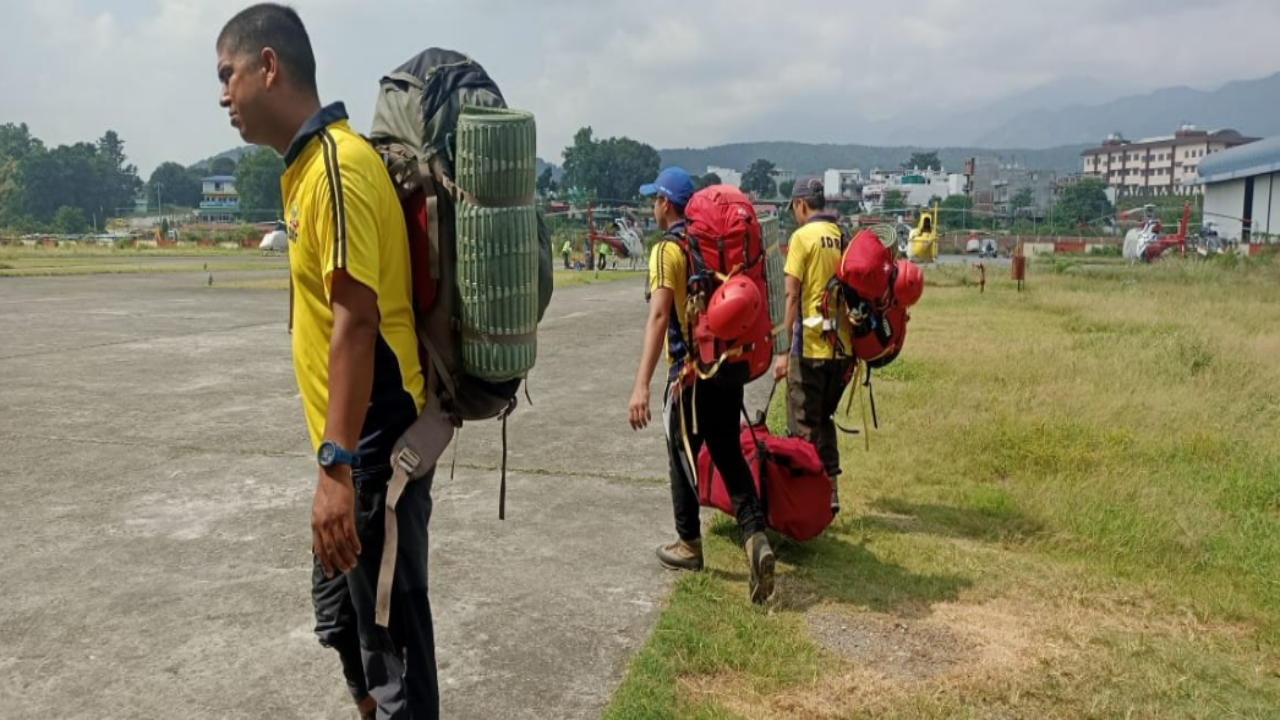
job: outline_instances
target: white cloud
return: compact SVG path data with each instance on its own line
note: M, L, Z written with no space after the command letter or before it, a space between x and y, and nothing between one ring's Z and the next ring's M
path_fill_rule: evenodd
M1064 76L1092 76L1136 90L1183 84L1210 88L1228 80L1261 76L1280 69L1280 52L1272 39L1280 23L1280 4L1270 0L1223 0L1215 4L1177 0L1043 0L924 0L899 4L858 0L812 0L803 4L749 0L651 0L645 4L612 0L475 0L467 3L436 0L300 0L295 3L313 35L323 97L346 100L357 129L367 126L378 77L426 46L441 45L468 51L487 67L513 104L538 113L541 155L555 159L579 126L591 124L600 136L625 134L659 146L692 146L763 138L854 142L867 139L871 123L911 112L924 115L1025 90ZM26 122L50 144L92 139L110 127L126 138L129 154L146 172L163 160L193 161L240 142L217 105L213 42L223 22L249 2L201 0L1 0L0 21L7 37L0 52L0 122Z

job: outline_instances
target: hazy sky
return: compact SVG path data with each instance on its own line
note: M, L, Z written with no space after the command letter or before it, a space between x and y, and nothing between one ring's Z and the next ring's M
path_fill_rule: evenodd
M538 113L541 155L556 161L577 128L590 123L599 136L628 135L662 148L767 139L858 142L860 123L992 99L1036 87L1064 76L1089 76L1129 90L1184 84L1207 89L1233 79L1257 78L1280 70L1280 1L1264 0L917 0L913 2L810 0L799 5L783 0L298 0L293 3L308 26L317 56L322 99L346 101L356 130L367 130L378 78L427 46L451 47L475 56L501 86L510 104ZM25 122L48 144L94 139L109 127L120 133L144 177L162 160L190 163L241 143L217 104L214 41L223 23L249 1L221 0L0 0L0 122Z

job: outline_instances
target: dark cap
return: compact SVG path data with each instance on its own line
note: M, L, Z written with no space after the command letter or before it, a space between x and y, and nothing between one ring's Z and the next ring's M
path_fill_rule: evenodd
M809 176L798 179L793 186L791 194L791 199L809 200L820 198L825 198L825 190L822 178L815 176Z

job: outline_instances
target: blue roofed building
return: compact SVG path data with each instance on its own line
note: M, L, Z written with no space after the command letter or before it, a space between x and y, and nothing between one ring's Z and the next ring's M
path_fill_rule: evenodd
M1273 187L1280 178L1280 135L1214 154L1200 162L1195 184L1203 186L1205 198L1203 209L1206 222L1213 222L1221 236L1247 243L1260 243L1280 239L1280 189Z
M201 222L216 223L234 223L239 221L240 215L239 200L235 185L235 177L228 175L219 175L202 178L202 194L198 214Z

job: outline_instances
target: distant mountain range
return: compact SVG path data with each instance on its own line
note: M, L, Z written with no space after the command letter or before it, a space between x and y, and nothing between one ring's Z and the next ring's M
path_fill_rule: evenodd
M929 123L920 123L915 113L869 126L863 136L873 144L897 144L1041 149L1067 145L1096 144L1116 131L1131 139L1171 134L1182 124L1193 124L1205 129L1233 128L1245 134L1263 137L1280 134L1280 73L1259 79L1231 82L1215 90L1198 90L1187 87L1175 87L1130 95L1105 82L1090 78L1070 77L984 105L933 112Z
M1062 173L1078 172L1081 166L1080 153L1087 146L1079 145L1037 150L960 147L945 148L917 146L879 147L860 145L813 144L791 142L760 142L723 145L704 149L667 149L658 151L664 165L679 165L694 175L705 173L708 166L718 166L744 171L755 159L764 158L773 162L779 167L805 174L821 173L825 169L860 169L866 172L876 168L895 169L907 162L913 153L937 150L940 160L948 172L962 172L965 158L977 156L997 156L1009 163L1016 163L1029 168L1052 170Z
M1208 130L1232 128L1245 134L1260 137L1280 135L1280 72L1262 79L1231 82L1216 90L1204 91L1185 87L1167 88L1144 94L1121 97L1104 103L1092 105L1075 104L1054 109L1041 108L1023 112L1001 123L993 123L972 139L975 145L987 147L1014 146L1035 148L1074 143L1097 143L1113 132L1119 132L1129 139L1172 134L1181 124L1188 123Z
M1101 143L1109 134L1118 132L1130 139L1172 134L1184 122L1206 129L1234 128L1244 134L1260 137L1280 135L1280 72L1264 78L1231 82L1213 91L1179 87L1132 95L1112 84L1088 77L1064 77L1039 87L992 102L945 108L924 117L918 111L885 121L868 123L851 132L862 144L812 144L797 142L759 142L727 144L703 149L681 148L659 150L663 163L680 165L693 173L704 173L708 165L744 170L756 159L763 158L800 173L815 173L830 168L897 168L915 152L936 150L948 170L960 172L965 158L975 156L997 156L1025 167L1066 173L1079 172L1081 150ZM219 154L237 159L252 148L240 147ZM538 158L537 173L550 163L560 179L560 167Z

